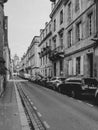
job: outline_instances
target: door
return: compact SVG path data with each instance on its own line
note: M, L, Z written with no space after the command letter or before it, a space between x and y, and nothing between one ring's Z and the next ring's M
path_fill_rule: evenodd
M89 75L91 77L93 77L93 53L89 53L91 54L88 54L88 63Z
M54 63L54 76L56 76L56 63Z

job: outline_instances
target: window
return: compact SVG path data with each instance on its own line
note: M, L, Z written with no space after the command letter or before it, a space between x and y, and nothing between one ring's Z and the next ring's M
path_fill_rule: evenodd
M71 1L68 5L68 22L71 22L72 16L72 5Z
M49 39L49 46L51 49L51 39Z
M51 23L49 26L49 33L51 30Z
M73 66L72 61L73 60L69 60L68 63L68 75L72 75L72 69L73 71L72 64Z
M41 66L42 64L42 57L41 59Z
M64 23L63 22L63 10L61 10L60 15L60 24Z
M56 36L53 41L54 43L54 50L56 47Z
M79 0L74 1L76 2L75 5L75 10L76 12L80 9Z
M82 38L82 26L80 21L76 26L76 37L77 41L80 41Z
M72 45L72 28L68 33L68 47L71 47Z
M54 21L54 31L56 31L56 18Z
M45 55L43 58L43 66L45 63Z
M47 27L46 29L46 36L47 34Z
M46 46L47 48L48 44L46 41Z
M63 69L63 60L60 60L60 75L62 75Z
M43 32L43 40L44 38L44 30Z
M89 36L91 36L93 32L92 26L93 22L93 17L92 19L93 13L90 13L88 16L88 26Z
M61 33L60 36L60 45L63 46L63 33Z
M54 76L56 76L56 63L54 63Z
M48 55L46 55L46 65L47 63Z
M76 59L76 74L80 74L80 65L81 59L82 58L78 57Z

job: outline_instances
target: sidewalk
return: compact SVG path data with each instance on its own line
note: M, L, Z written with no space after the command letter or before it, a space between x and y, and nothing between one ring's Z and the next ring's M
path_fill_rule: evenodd
M0 130L22 130L21 124L19 111L17 102L16 98L16 94L14 85L13 81L9 81L11 82L7 82L7 85L6 90L2 97L0 99Z

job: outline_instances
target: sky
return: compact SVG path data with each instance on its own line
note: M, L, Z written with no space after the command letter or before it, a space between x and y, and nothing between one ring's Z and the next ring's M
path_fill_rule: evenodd
M49 17L51 10L51 4L50 0L9 0L7 1L9 2L5 3L4 8L5 15L8 16L8 41L11 52L11 56L13 57L16 53L20 58L22 57L25 52L26 54L27 49L29 46L34 36L39 36L40 34L40 29L46 28L45 27L45 22L49 22L50 18Z

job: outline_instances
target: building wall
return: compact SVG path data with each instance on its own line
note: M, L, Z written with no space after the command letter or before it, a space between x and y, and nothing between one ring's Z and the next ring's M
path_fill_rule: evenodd
M36 44L33 45L34 41L32 41L32 42L29 49L31 50L31 58L28 59L30 59L29 66L32 66L32 74L38 71L38 66L40 73L44 76L59 76L64 75L65 77L81 75L82 76L89 76L98 77L98 65L97 61L98 55L98 51L97 42L91 39L95 38L98 31L98 27L97 23L98 19L98 8L98 4L97 0L77 0L78 4L77 2L76 4L76 0L56 0L55 4L52 6L52 10L50 14L50 18L51 18L50 22L45 24L45 28L41 29L40 36L40 41L39 46ZM60 46L61 46L61 42L60 35L63 34L63 47L62 52L64 49L64 57L52 60L49 58L49 54L41 55L43 54L48 44L50 47L49 42L50 38L51 40L51 51L52 51ZM63 10L63 21L61 25L60 21L60 15ZM51 25L51 35L49 35L49 25ZM55 31L54 28L54 21L56 20ZM61 72L61 59L63 68ZM41 52L39 56L38 52ZM24 61L24 65L26 66L26 64ZM39 61L39 57L40 55L40 60ZM28 64L28 60L24 60L27 61ZM55 41L56 38L56 43Z
M52 50L55 50L53 49L60 47L58 46L62 46L64 48L65 47L65 43L64 38L65 40L64 35L65 37L64 32L64 27L65 29L64 25L65 26L64 22L65 24L65 19L64 15L65 15L64 9L64 5L62 1L60 0L58 1L56 1L54 8L51 13L50 15L52 22ZM63 74L63 69L61 73L60 66L60 61L61 59L59 58L57 59L52 61L52 64L53 76L59 76ZM63 12L63 16L62 14L63 20L61 24L60 22L61 18L60 20L60 13ZM61 44L60 37L61 33L63 36L63 44ZM55 28L57 29L54 30L54 22L56 19L56 27ZM62 63L63 61L64 63L64 59L62 59ZM54 67L55 65L56 63L56 68ZM54 41L55 39L56 41L57 42Z
M4 30L3 26L4 20L4 13L3 6L4 5L0 4L0 57L3 57L3 53L4 39Z
M51 20L48 24L46 21L45 26L45 28L40 32L40 36L41 38L39 46L40 50L40 53L45 53L46 49L49 48L51 49L52 48L52 44L51 31L51 26L52 28L51 24ZM49 57L49 52L40 57L40 74L44 76L45 77L51 77L52 75L52 71L51 67L52 69L51 65L52 65L50 60Z
M76 5L75 1L69 0L67 4L66 4L64 9L66 13L65 14L65 19L66 17L64 24L65 22L65 30L64 35L65 33L65 40L64 38L65 44L65 53L64 66L65 76L78 75L91 76L90 75L89 64L89 58L88 58L90 54L94 55L94 41L90 40L96 35L96 6L93 2L93 1L82 0L82 1L80 0L80 8L77 12L76 9L75 11ZM88 16L91 12L92 14L92 33L91 35L87 35L89 34L88 23ZM77 25L80 21L81 23L81 38L78 42L77 40L76 33ZM68 40L69 36L68 33L71 29L72 31L72 41L70 46L68 46L69 38ZM77 74L77 64L76 59L79 59L78 57L80 57L80 70L79 74ZM71 1L72 6L71 11L71 19L69 22L69 17L68 8ZM94 61L94 56L92 56L93 58L93 63ZM94 77L94 73L93 71L93 75ZM92 66L94 67L93 64Z

